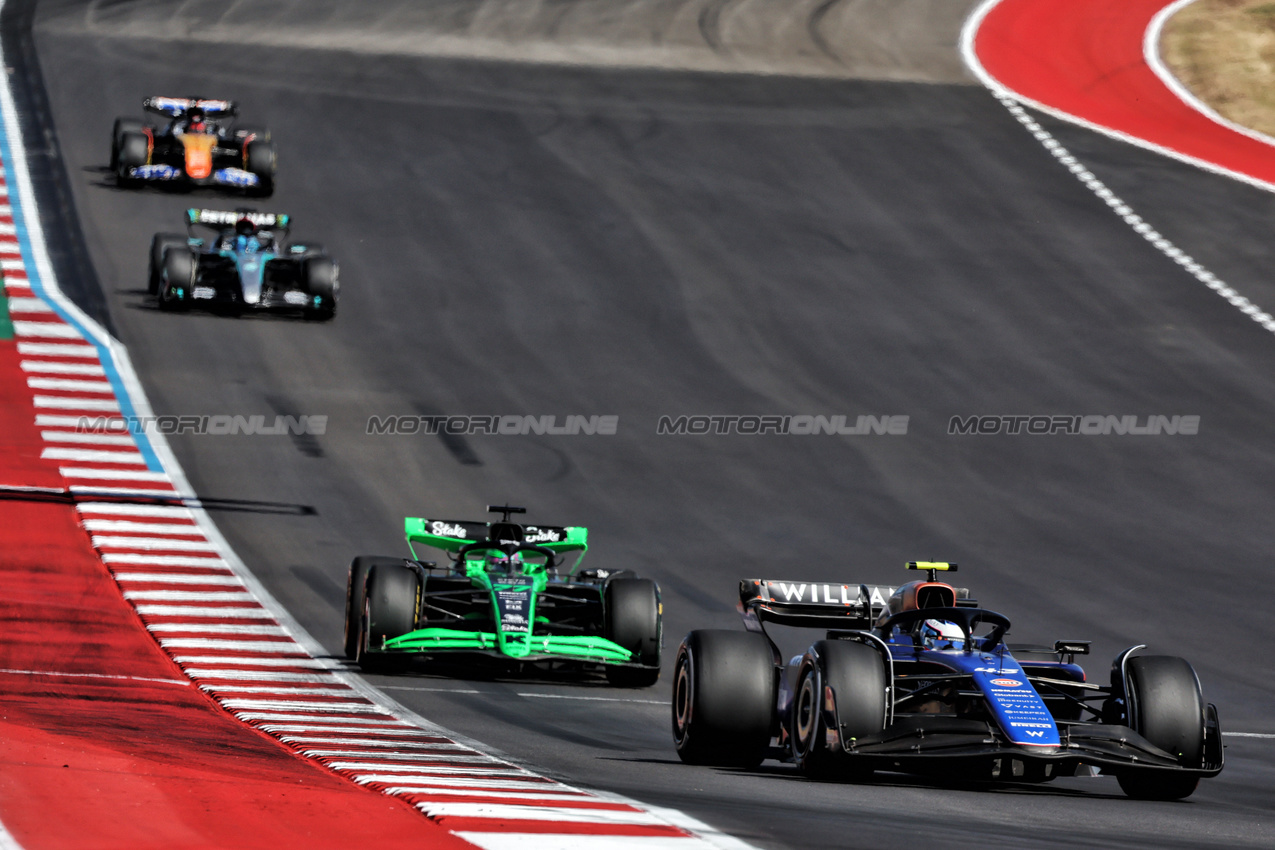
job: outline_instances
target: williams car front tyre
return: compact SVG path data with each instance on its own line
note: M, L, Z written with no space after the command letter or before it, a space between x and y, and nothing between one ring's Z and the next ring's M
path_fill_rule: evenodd
M789 728L793 759L803 774L813 778L865 779L873 773L872 768L854 761L843 749L846 741L883 731L886 716L887 676L881 657L871 646L854 641L825 640L814 643L802 661L792 706ZM830 741L828 724L830 719L836 728Z
M1203 763L1205 734L1205 705L1196 673L1185 659L1168 656L1138 656L1128 661L1125 701L1128 726L1159 748L1175 756L1182 767L1199 768ZM1128 796L1138 799L1173 800L1185 798L1196 790L1200 776L1169 771L1130 770L1117 773L1119 784Z

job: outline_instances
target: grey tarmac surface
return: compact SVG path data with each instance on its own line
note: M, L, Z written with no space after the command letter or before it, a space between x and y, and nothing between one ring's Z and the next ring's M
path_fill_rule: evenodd
M271 502L279 508L213 512L235 549L304 626L334 653L339 650L345 569L355 553L400 553L403 515L479 516L487 502L527 503L531 519L589 526L595 566L632 567L662 583L668 660L687 629L732 626L739 577L900 583L906 559L951 558L982 603L1015 619L1014 640L1093 639L1090 678L1103 681L1113 654L1134 642L1191 659L1227 730L1272 733L1271 568L1275 340L1147 245L1066 172L986 93L972 86L573 68L127 38L77 29L75 9L50 3L37 19L36 41L84 235L112 317L159 413L327 414L328 433L315 438L189 436L172 442L197 491L206 498ZM624 692L584 683L447 678L420 674L371 680L424 716L570 780L681 808L762 847L1268 846L1275 823L1275 740L1230 738L1227 770L1183 804L1133 803L1106 777L1016 790L944 787L892 775L867 786L807 782L777 763L751 773L680 765L668 733L668 683ZM294 213L297 236L322 240L342 263L342 311L332 324L158 313L143 293L150 234L175 228L186 205L236 206L232 196L117 191L103 174L111 119L159 92L237 97L247 120L269 122L282 155L277 197L256 206ZM1268 311L1275 306L1269 263L1271 196L1052 122L1057 136L1155 226ZM373 414L618 414L616 436L439 437L366 435ZM657 418L687 414L909 415L905 436L657 436ZM1200 415L1198 436L948 436L951 416L1032 414Z

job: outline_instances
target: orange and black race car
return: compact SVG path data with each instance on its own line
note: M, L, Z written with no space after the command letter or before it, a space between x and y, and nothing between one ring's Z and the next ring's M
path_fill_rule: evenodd
M147 111L166 120L154 122L118 117L113 126L110 166L119 186L126 187L149 183L191 186L216 186L240 189L254 195L267 196L272 194L276 167L276 151L268 130L238 125L232 121L238 109L234 101L195 98L148 97L142 104Z

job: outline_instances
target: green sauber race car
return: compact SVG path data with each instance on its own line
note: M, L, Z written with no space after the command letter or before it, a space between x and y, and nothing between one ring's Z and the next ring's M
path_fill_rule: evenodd
M406 518L405 534L412 558L360 556L353 559L348 575L344 651L366 671L382 673L405 670L415 659L487 667L517 673L532 667L586 671L601 669L610 685L646 688L659 677L662 636L662 608L657 584L625 570L580 569L587 546L587 528L523 525L509 520L524 507L488 506L501 520L480 522ZM445 554L445 563L419 559L418 547L436 549ZM570 566L559 569L573 555Z

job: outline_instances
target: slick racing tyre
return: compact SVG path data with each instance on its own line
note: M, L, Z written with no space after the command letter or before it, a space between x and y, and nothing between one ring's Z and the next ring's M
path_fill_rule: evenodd
M266 140L253 140L246 145L244 156L245 169L258 177L259 181L258 185L250 190L251 194L266 197L273 193L275 175L277 164L277 152L273 142Z
M187 250L177 249L169 249L164 256L164 274L160 282L158 295L158 305L161 310L176 311L189 309L193 296L193 289L196 276L197 260L194 254Z
M402 668L410 655L380 652L385 639L401 636L415 629L421 590L421 577L417 571L399 561L394 563L379 562L370 564L364 580L364 604L360 640L357 646L357 661L364 670L379 672L392 672Z
M660 673L661 647L661 605L657 585L652 580L636 578L622 578L609 581L604 589L604 637L635 653L633 660L644 667L606 666L606 674L609 684L620 687L649 687L657 681Z
M117 154L114 158L117 184L121 186L134 186L138 181L129 176L130 169L146 165L150 155L149 141L146 135L141 132L126 131L122 133Z
M1166 656L1139 656L1128 660L1125 701L1128 726L1161 749L1176 756L1180 766L1193 768L1200 767L1203 761L1205 730L1205 707L1197 676L1189 663L1182 658ZM1185 798L1194 792L1200 778L1196 775L1156 771L1134 771L1117 772L1119 784L1126 794L1136 799L1171 800Z
M824 640L814 643L802 661L792 705L789 731L793 758L803 774L813 778L839 777L857 779L867 778L873 772L870 767L856 764L841 751L846 740L881 732L885 725L887 686L885 665L876 650L865 644L853 641ZM835 723L839 728L835 747L829 748L826 696L831 688L835 712Z
M146 125L140 120L120 117L115 120L112 132L110 167L113 173L118 171L121 149L123 138L126 133L143 133Z
M330 258L323 255L303 260L303 282L307 292L311 296L310 304L305 311L307 318L323 321L333 318L336 311L339 294L339 270L337 264ZM320 299L317 307L314 303L315 298Z
M674 670L672 721L675 746L682 761L689 764L737 767L756 767L766 756L772 734L777 692L777 671L770 643L763 634L722 630L697 630L689 633L679 648Z
M147 292L151 295L158 295L163 274L165 254L171 249L185 249L188 245L187 235L174 233L159 233L154 236L151 242Z
M347 658L355 659L361 638L361 627L363 611L365 604L365 582L368 572L373 565L382 564L397 566L402 564L402 559L390 557L360 556L353 559L348 573L345 611L344 652Z

